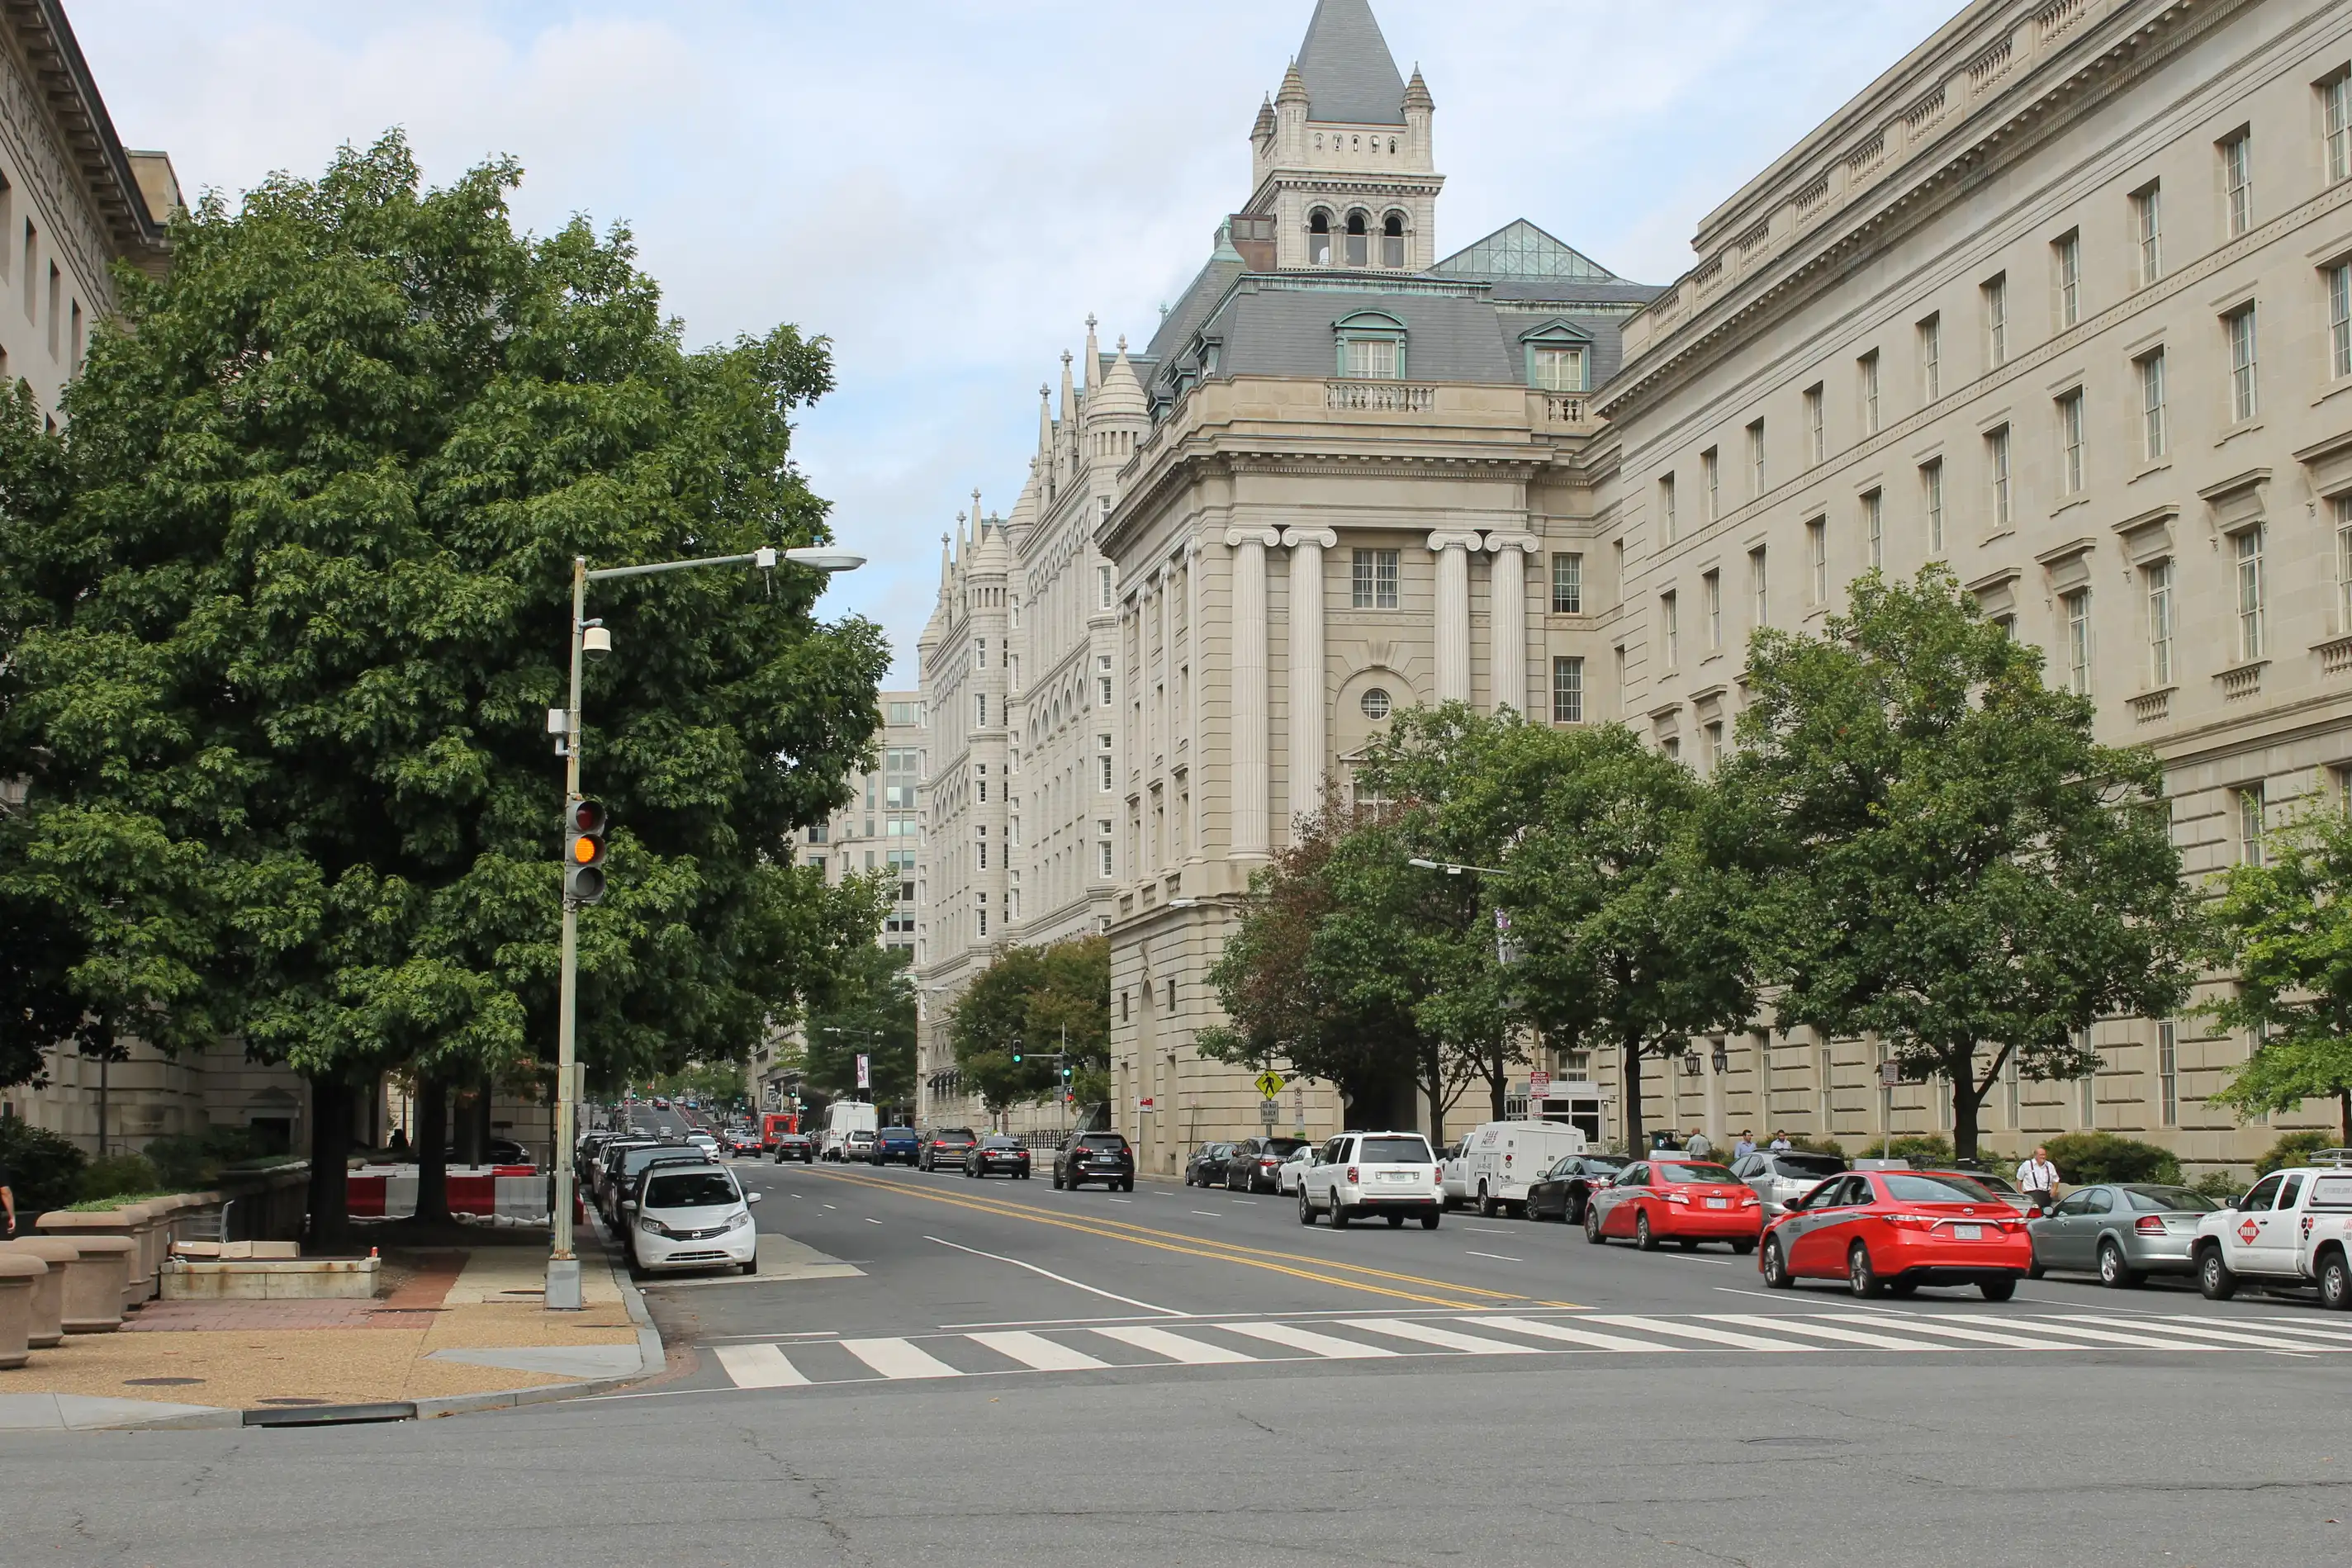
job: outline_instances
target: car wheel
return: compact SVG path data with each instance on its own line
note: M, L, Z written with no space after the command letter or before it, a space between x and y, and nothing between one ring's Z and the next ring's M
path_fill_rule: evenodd
M2036 1256L2029 1264L2026 1272L2028 1279L2037 1281L2045 1277L2045 1270Z
M1573 1225L1581 1223L1589 1204L1581 1196L1571 1193L1568 1200L1563 1218L1565 1222Z
M1847 1272L1849 1288L1853 1296L1864 1299L1874 1298L1882 1293L1884 1286L1871 1260L1865 1245L1857 1242L1849 1249Z
M1055 1190L1064 1190L1064 1178L1057 1168L1053 1179L1053 1186Z
M756 1260L742 1262L739 1267L740 1273L745 1276L751 1276L756 1274L758 1266Z
M2326 1253L2319 1261L2317 1276L2318 1297L2322 1306L2332 1311L2352 1310L2352 1264L2348 1264L2344 1252L2339 1249Z
M1316 1221L1316 1215L1306 1190L1301 1186L1298 1195L1299 1223L1303 1226L1312 1227Z
M2200 1292L2207 1300L2228 1301L2236 1293L2238 1282L2233 1271L2228 1267L2218 1246L2209 1245L2198 1258L2198 1282Z
M1118 1188L1121 1192L1130 1194L1134 1191L1134 1177L1129 1177L1122 1180Z
M1334 1229L1346 1229L1351 1224L1351 1218L1345 1205L1335 1190L1329 1213L1330 1224Z
M1765 1284L1771 1289L1792 1289L1795 1283L1794 1276L1789 1271L1780 1240L1776 1237L1762 1244L1761 1270Z
M1638 1249L1646 1252L1659 1250L1660 1239L1654 1231L1649 1215L1645 1212L1636 1214L1635 1239Z
M1597 1245L1602 1244L1606 1241L1601 1230L1600 1217L1597 1210L1588 1206L1583 1219L1584 1233L1589 1242Z
M2125 1289L2137 1287L2143 1282L2144 1274L2129 1267L2118 1244L2111 1238L2101 1242L2097 1260L2098 1274L2102 1283L2111 1288Z
M1491 1218L1500 1216L1500 1206L1482 1181L1477 1195L1477 1208L1481 1218Z
M1729 1244L1735 1255L1745 1257L1753 1254L1756 1249L1757 1244L1753 1239L1748 1240L1736 1240Z
M1439 1227L1441 1217L1438 1211L1433 1210L1422 1214L1421 1224L1423 1229L1433 1230Z
M1982 1280L1979 1282L1979 1292L1986 1301L1993 1302L2004 1302L2013 1299L2017 1287L2017 1279L2011 1274Z

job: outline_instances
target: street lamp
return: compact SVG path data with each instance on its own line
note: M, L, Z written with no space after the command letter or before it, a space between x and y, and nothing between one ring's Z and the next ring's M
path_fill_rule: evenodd
M676 560L640 566L589 570L585 557L574 557L571 618L569 703L565 709L550 715L550 728L562 737L560 749L566 760L566 821L575 821L581 796L583 658L606 658L614 650L610 630L586 617L585 591L588 583L714 566L744 566L772 571L780 560L825 573L853 570L866 563L864 557L830 548L810 547L781 550L764 546L748 554ZM549 1310L577 1311L583 1305L572 1219L572 1146L581 1090L575 1047L577 1000L577 914L580 887L570 887L562 901L560 973L558 1062L551 1245L543 1301Z

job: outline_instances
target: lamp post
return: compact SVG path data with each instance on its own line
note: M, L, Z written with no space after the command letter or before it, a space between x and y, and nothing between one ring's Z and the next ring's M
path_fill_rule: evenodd
M585 557L574 557L570 637L569 701L566 708L549 716L565 762L566 821L572 821L581 800L583 660L608 657L614 649L610 631L585 617L587 583L707 567L744 566L769 572L782 560L825 573L853 570L866 563L861 556L820 547L779 550L764 547L748 554L676 560L640 566L589 570ZM581 1092L575 1046L577 1003L577 900L568 890L562 899L560 966L558 1062L551 1245L543 1301L549 1310L577 1311L583 1305L572 1219L573 1131Z

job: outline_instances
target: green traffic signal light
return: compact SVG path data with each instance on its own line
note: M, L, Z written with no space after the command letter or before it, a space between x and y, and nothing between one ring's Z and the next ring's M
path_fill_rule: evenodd
M1024 1060L1023 1052L1016 1049L1012 1055L1012 1060L1014 1064L1021 1064Z

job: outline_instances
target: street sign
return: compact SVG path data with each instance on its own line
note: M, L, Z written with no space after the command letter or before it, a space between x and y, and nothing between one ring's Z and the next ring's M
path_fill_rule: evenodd
M1530 1100L1539 1100L1548 1097L1550 1086L1550 1076L1548 1071L1538 1070L1529 1071L1528 1093Z
M1137 1106L1139 1112L1148 1113L1152 1113L1155 1109L1155 1098L1150 1096L1142 1096L1138 1098Z
M1260 1116L1261 1124L1269 1126L1275 1125L1278 1118L1279 1103L1270 1097L1261 1102Z
M1880 1081L1883 1087L1893 1088L1900 1084L1901 1079L1901 1071L1899 1063L1892 1059L1880 1064Z
M1272 1100L1277 1096L1286 1082L1281 1075L1270 1069L1262 1071L1254 1082L1264 1099Z
M870 1090L870 1060L867 1054L860 1053L856 1057L856 1087L861 1090Z

